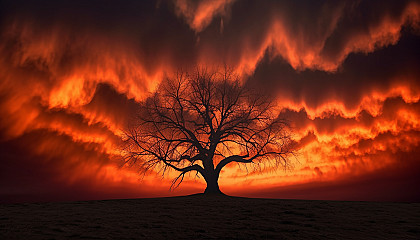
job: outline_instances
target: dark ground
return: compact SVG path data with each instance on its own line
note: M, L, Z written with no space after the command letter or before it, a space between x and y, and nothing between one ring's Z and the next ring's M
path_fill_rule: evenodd
M258 199L227 197L206 197L196 195L183 197L146 199L111 200L52 203L0 204L0 239L216 239L358 239L420 239L420 203L358 202Z

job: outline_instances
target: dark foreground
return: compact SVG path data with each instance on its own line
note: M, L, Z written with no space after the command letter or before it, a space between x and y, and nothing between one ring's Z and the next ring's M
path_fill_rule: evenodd
M335 201L321 201L256 199L225 197L213 197L207 198L200 195L183 197L147 199L88 201L57 203L6 204L0 205L0 239L140 239L287 239L420 239L420 203L341 202Z

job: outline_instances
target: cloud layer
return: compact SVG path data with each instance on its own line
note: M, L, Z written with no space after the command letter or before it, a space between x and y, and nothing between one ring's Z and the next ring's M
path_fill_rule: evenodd
M264 196L282 197L279 186L313 183L310 188L327 184L357 192L356 185L348 184L348 180L359 176L374 182L383 175L396 180L404 170L392 171L404 161L407 169L418 167L417 151L420 141L420 84L418 67L420 63L420 4L416 1L266 1L262 2L245 0L197 1L180 0L172 1L50 1L44 0L42 4L29 1L3 1L0 6L0 115L0 134L2 163L0 192L1 196L36 196L40 199L53 199L56 189L66 189L76 194L64 193L62 199L78 196L82 198L154 196L194 193L204 186L204 181L191 178L175 192L169 192L170 178L162 180L158 174L151 174L140 181L134 168L120 168L119 148L121 132L136 105L154 91L162 78L179 69L188 70L198 65L216 67L226 64L234 68L246 84L256 84L275 96L284 116L292 120L299 149L299 161L292 172L270 171L249 174L233 165L223 172L220 185L227 192L257 196L258 189L266 189ZM416 183L404 178L401 184L405 186ZM232 186L249 185L246 189Z

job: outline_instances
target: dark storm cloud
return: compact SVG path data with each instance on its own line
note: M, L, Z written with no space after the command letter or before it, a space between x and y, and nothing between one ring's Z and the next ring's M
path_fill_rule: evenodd
M420 113L420 102L412 103L407 103L400 97L396 97L394 98L388 98L382 103L380 111L378 115L374 116L365 110L359 112L353 116L349 117L345 117L333 112L325 115L312 118L304 109L297 111L289 109L283 109L279 116L284 119L288 119L292 127L296 129L316 130L318 134L322 134L331 135L338 132L344 132L350 129L364 128L365 129L372 129L380 125L385 122L400 121L397 117L396 113L399 111L406 111L412 114L412 118L416 118L416 114ZM395 127L399 130L403 130L405 124L409 125L410 123L401 121L396 123ZM308 137L312 135L309 130ZM415 121L410 124L416 125ZM415 128L415 126L411 126L410 127Z
M419 5L414 1L359 1L355 2L341 1L251 1L247 0L237 1L203 1L199 2L179 1L47 1L39 2L21 1L6 1L3 5L3 24L8 25L17 19L29 23L43 34L58 26L72 33L70 37L74 35L98 35L101 41L109 40L108 44L127 45L140 58L147 69L154 68L164 58L168 63L177 67L209 62L213 64L229 63L243 71L252 71L268 51L273 55L282 57L295 68L308 69L335 70L350 52L370 52L378 48L393 44L398 40L399 27L417 21ZM203 22L194 23L193 17ZM180 11L185 4L185 10Z
M310 108L315 108L332 100L337 100L343 102L346 108L352 109L358 106L364 96L371 94L375 91L382 92L386 92L390 90L398 84L406 84L414 91L420 91L420 86L417 78L420 74L420 70L415 66L420 66L420 49L419 45L420 39L420 35L414 35L410 29L404 29L400 40L397 44L374 52L369 54L351 54L340 67L338 72L333 73L316 70L295 71L288 63L279 58L272 60L267 56L264 58L249 81L255 81L264 85L269 90L277 92L279 96L286 96L296 102L303 102Z
M100 157L105 161L107 157L103 155L99 157L94 146L86 146L73 142L71 138L66 136L44 130L39 130L21 136L13 140L2 142L0 152L3 166L1 169L1 177L0 194L2 201L8 201L8 197L12 201L20 198L27 201L32 198L28 196L39 198L46 197L44 200L53 200L45 196L48 195L54 198L61 199L60 195L76 197L74 190L87 193L85 189L93 188L89 186L89 181L73 189L67 185L69 178L76 177L75 174L84 174L76 171L80 163ZM39 149L46 145L48 145L48 154ZM83 152L83 158L80 157L80 152Z
M385 168L377 162L379 158L389 159L389 170L402 159L416 160L414 150L418 145L418 122L420 86L418 81L420 61L419 33L420 5L417 1L270 1L231 0L119 1L55 1L51 0L33 1L16 0L0 2L0 115L7 116L0 119L0 143L3 167L1 174L1 194L32 194L38 190L51 199L55 191L69 199L75 195L109 193L102 196L121 196L138 191L147 195L156 193L134 187L137 183L121 181L117 177L125 174L117 171L118 143L121 139L120 133L137 103L147 97L164 77L181 68L187 70L197 65L212 67L227 64L237 71L247 85L258 85L278 97L280 105L286 108L283 112L290 119L296 130L298 147L304 150L310 173L325 179L335 170L346 187L345 178L354 174L373 174L366 181L375 181L380 174L372 173L366 166ZM58 191L64 186L73 192Z
M414 7L409 5L416 1L394 1L390 0L384 1L372 0L374 1L360 1L348 2L347 8L345 9L337 27L327 40L321 54L324 56L335 59L343 52L346 46L352 41L354 37L358 37L361 35L370 34L369 32L376 28L380 27L385 21L394 22L398 22L405 13L407 6ZM413 19L407 19L408 22Z
M419 5L414 1L387 1L383 2L359 1L355 2L343 1L236 1L230 8L232 10L221 16L216 16L209 26L198 33L200 46L204 52L202 57L217 61L235 65L242 71L252 72L260 60L269 53L271 58L282 57L295 69L304 70L308 68L332 71L336 70L349 54L353 52L368 53L397 42L399 38L399 31L403 25L414 25L416 28L419 17ZM221 21L223 21L223 34L220 33L221 27Z
M176 17L170 4L150 1L52 1L45 0L40 2L24 1L9 1L3 4L3 22L5 31L11 26L16 28L15 32L27 27L33 30L32 38L35 42L41 37L50 35L60 38L64 43L59 52L54 53L60 58L55 60L63 70L67 69L81 61L85 62L90 60L89 50L97 44L106 44L104 51L108 48L116 48L129 49L142 63L147 71L152 72L162 60L171 63L177 63L181 66L184 64L194 60L194 54L190 46L194 46L194 34L182 21ZM59 36L51 35L57 32Z
M99 84L96 90L94 95L89 103L84 106L84 109L91 114L95 115L96 118L101 119L101 118L114 124L117 126L125 126L127 122L127 116L131 116L138 108L137 102L134 101L134 99L128 99L126 95L116 92L114 88L107 84Z

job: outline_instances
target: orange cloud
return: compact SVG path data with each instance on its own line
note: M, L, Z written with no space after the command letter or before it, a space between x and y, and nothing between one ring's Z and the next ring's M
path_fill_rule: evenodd
M212 22L214 18L218 16L223 16L222 17L226 15L230 6L235 0L206 0L202 1L180 0L175 0L175 3L177 14L183 16L189 25L194 31L199 32L205 28ZM223 28L223 20L221 20L221 28Z
M418 23L420 19L420 6L416 1L405 5L397 16L391 16L387 12L373 16L372 23L368 22L359 28L346 30L346 25L363 24L364 19L358 17L358 11L365 6L360 6L356 3L345 3L337 1L330 3L323 3L312 12L321 14L316 21L312 18L301 14L306 14L305 9L295 17L286 10L292 10L280 3L273 7L260 4L254 8L261 8L265 16L249 14L242 25L240 23L231 21L225 24L227 38L233 42L223 42L215 44L213 40L204 40L201 36L199 44L203 46L203 50L200 55L200 61L204 64L210 61L213 65L224 61L233 66L240 74L252 74L259 63L267 54L272 58L282 57L295 69L300 71L307 69L333 72L338 70L340 66L349 54L362 52L366 54L387 46L396 44L400 38L400 30L408 25L418 30ZM260 20L264 25L257 24ZM296 21L294 17L302 18Z
M7 163L0 182L16 181L16 187L28 192L27 183L39 181L38 190L45 184L56 190L63 186L73 187L88 192L97 189L105 196L157 196L193 193L203 190L204 180L189 176L180 188L173 192L168 191L173 172L163 180L157 171L141 178L135 168L121 167L120 150L121 132L140 101L146 98L163 78L179 69L187 70L197 65L215 67L225 64L230 65L242 76L244 84L252 84L255 78L257 85L276 95L280 115L291 120L299 153L293 169L285 171L266 165L259 172L246 165L230 165L223 171L220 181L221 188L227 193L252 194L248 190L266 189L289 185L341 181L375 173L394 166L418 149L420 141L420 93L418 65L419 61L416 49L405 50L413 55L398 57L399 47L417 41L420 18L420 5L414 1L408 1L398 7L388 4L374 12L374 3L361 1L356 3L326 2L315 6L286 2L267 2L243 4L239 1L198 1L178 0L173 4L148 5L121 7L125 12L119 13L111 6L91 15L92 6L63 5L56 3L57 16L51 16L28 3L28 12L21 6L16 7L16 14L8 13L0 32L0 115L0 143L2 160ZM25 182L6 172L21 171L23 177L25 169L35 169ZM16 191L10 186L0 186L0 193ZM359 10L370 6L364 15ZM406 61L401 63L393 62L394 58ZM375 63L382 61L363 68L365 63Z

